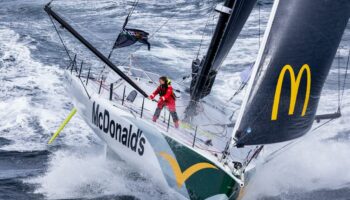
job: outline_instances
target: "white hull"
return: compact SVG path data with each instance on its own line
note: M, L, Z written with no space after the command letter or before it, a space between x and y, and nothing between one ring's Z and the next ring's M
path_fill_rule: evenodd
M121 159L137 170L151 177L161 185L169 186L172 189L188 199L192 199L194 195L189 192L196 189L190 189L194 179L199 179L204 176L198 176L202 173L218 173L226 179L232 179L229 185L224 187L236 187L234 192L230 190L222 194L218 193L207 198L214 199L226 199L234 193L234 197L239 191L239 187L244 184L240 179L233 175L229 167L222 165L218 158L202 150L190 147L180 140L171 137L171 133L164 131L153 123L143 119L126 109L116 102L110 101L97 93L93 93L93 89L85 86L81 79L67 71L65 75L68 93L72 95L75 107L77 108L78 112L97 135L107 144L109 149L113 150ZM190 160L208 161L195 163L186 169L181 169L181 162L187 163L186 159ZM180 149L180 153L184 151L189 152L180 158L175 149ZM200 193L204 191L194 191ZM172 164L171 158L174 159ZM194 157L191 159L192 153ZM211 186L203 186L203 188ZM199 186L202 183L198 182ZM185 172L192 167L193 168Z

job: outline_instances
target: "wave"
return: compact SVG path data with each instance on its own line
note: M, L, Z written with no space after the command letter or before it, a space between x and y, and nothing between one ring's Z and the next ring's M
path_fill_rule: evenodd
M164 186L163 187L151 181L152 179L136 172L130 169L124 162L107 159L99 146L99 149L91 148L87 151L61 151L55 152L51 158L50 165L46 173L42 176L28 180L28 183L41 185L37 188L36 193L43 194L49 199L68 199L115 197L127 196L131 195L135 199L178 199L173 197L174 194Z
M37 167L40 171L32 173L9 172L3 175L9 185L20 188L31 186L35 188L26 191L28 195L33 191L36 197L55 199L60 198L111 198L120 199L127 197L145 199L171 199L174 195L165 188L161 188L148 177L136 173L122 162L105 159L100 141L77 115L50 148L46 144L52 133L73 107L64 90L61 78L62 72L59 66L49 63L57 63L60 58L53 60L55 56L44 52L50 49L51 53L56 53L58 39L54 33L45 29L52 28L41 10L44 2L40 1L35 9L21 8L28 15L35 13L35 19L43 20L39 23L15 22L28 34L45 35L40 39L21 34L10 28L0 25L0 37L4 42L0 42L0 119L0 160L2 160L0 167L21 168L6 160L10 155L14 155L18 162L30 163L33 169ZM300 197L293 195L298 193L310 195L315 194L318 200L324 190L336 192L348 187L350 178L348 171L350 164L347 157L350 149L349 137L350 129L347 124L350 114L350 101L345 98L343 104L343 117L324 127L306 138L301 138L302 142L285 152L269 163L258 168L256 176L249 186L246 199L257 199L263 197L278 198L279 194L288 199ZM142 1L130 25L146 25L142 28L152 32L174 12L179 12L153 39L155 46L150 53L143 49L135 55L137 65L156 72L172 74L178 78L190 73L190 64L197 52L207 18L206 14L210 10L212 2L179 0L175 1L164 0L160 1ZM64 0L55 2L55 8L61 11L77 25L92 30L93 36L100 35L102 39L112 43L118 30L110 27L121 25L133 1L74 1ZM214 94L226 100L235 92L232 88L239 88L239 72L254 62L259 45L259 35L258 10L255 9L242 33L219 74L217 83L214 88ZM336 111L337 90L327 84L320 102L320 113ZM261 35L269 12L271 1L267 0L262 2L264 7L261 11ZM202 55L210 41L209 35L214 24L214 20L206 32ZM349 30L341 45L348 48ZM337 70L332 70L330 81L336 80ZM37 48L41 48L41 54L32 54ZM266 146L265 155L274 148ZM346 89L345 96L350 96L350 90ZM341 51L342 58L347 55L345 51ZM125 61L126 53L119 56ZM12 2L6 2L7 6L12 6ZM0 195L3 187L0 183ZM49 43L54 40L55 46ZM15 18L13 13L8 15ZM109 44L103 44L105 48ZM40 9L42 13L36 12Z

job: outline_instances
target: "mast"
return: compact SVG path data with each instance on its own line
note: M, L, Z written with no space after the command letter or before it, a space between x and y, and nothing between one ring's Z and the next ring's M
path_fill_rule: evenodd
M148 97L147 93L142 89L131 79L125 74L117 67L106 57L99 51L81 35L69 24L64 20L55 12L52 10L49 2L44 8L44 9L48 14L48 15L52 17L62 26L67 30L84 45L93 53L100 59L115 72L122 78L131 85L131 86L145 97Z
M198 67L192 66L196 68L193 72L194 76L191 83L191 98L192 102L196 102L210 93L212 85L214 83L218 68L219 68L229 52L237 38L242 29L254 6L257 0L226 0L224 4L216 6L216 11L220 12L219 19L213 36L207 52L201 62L195 60L194 63Z
M227 23L231 15L230 13L222 13L221 12L218 22L207 53L205 57L202 61L201 63L203 63L201 67L200 72L198 73L195 85L191 92L191 97L192 101L197 101L203 97L203 96L202 92L206 85L208 80L210 79L209 74L212 70L212 62L214 59L219 47L222 36L223 37L226 26ZM235 0L226 0L224 4L224 7L228 9L231 13ZM216 75L215 71L214 73L214 77Z

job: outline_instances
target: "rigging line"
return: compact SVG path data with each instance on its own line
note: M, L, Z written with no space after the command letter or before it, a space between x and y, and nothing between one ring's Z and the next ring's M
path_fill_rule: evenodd
M288 147L291 148L292 146L304 141L305 141L306 137L295 141L292 141L283 146L279 149L278 149L273 152L269 154L267 160L263 163L265 164L269 162L282 153L286 151ZM334 120L336 119L334 118L332 119L330 119L322 124L318 126L311 130L310 134L308 135L309 137L313 136L316 130L324 126Z
M239 152L238 153L234 153L233 155L232 151L233 152L231 148L230 152L232 153L230 153L232 160L236 160L238 159L244 161L249 155L256 147L255 148L252 146L251 145L248 149L242 148L238 148L234 150ZM248 152L246 151L249 150Z
M211 7L210 11L208 15L208 19L207 20L204 28L203 31L201 39L199 48L197 54L196 59L198 59L203 43L204 39L205 31L206 30L210 20L212 14L214 10L214 4L215 6L214 2L213 5Z
M213 150L209 148L211 147L205 148L200 146L196 144L195 143L195 147L199 149L213 153L221 154L222 152L217 150Z
M80 24L74 21L70 18L69 17L65 17L64 19L71 24L75 26L74 27L81 29L83 31L84 31L90 35L94 37L94 41L96 39L97 41L95 42L103 43L107 45L106 38L103 38L94 32Z
M199 128L200 131L202 131L202 133L205 133L216 138L217 139L222 141L226 141L226 138L229 138L225 136L227 136L227 127L221 128L223 129L222 131L220 130L215 129L214 131L210 130L206 130L205 128L201 128L200 126L207 126L205 125L200 125ZM223 132L221 133L218 132ZM220 138L225 138L223 139Z
M349 51L346 67L345 74L343 84L342 93L340 102L340 106L342 105L344 94L346 83L349 66L350 56L350 48Z
M229 102L233 100L235 96L236 96L242 92L243 90L247 85L247 84L249 81L251 74L250 72L249 77L247 80L248 81L242 81L241 79L241 83L240 85L233 95L234 96L230 97L231 98L226 101ZM250 68L250 70L252 69L254 64L248 68Z
M130 17L133 13L135 9L139 2L139 0L135 0L131 9L129 12L128 17Z
M260 1L258 1L258 42L259 48L260 50L261 43L260 39L261 33L261 8Z
M212 25L211 28L211 32L210 36L213 37L215 30L215 25ZM216 15L214 13L212 16L212 21L214 22L217 20L215 19Z
M149 38L149 39L153 38L155 34L159 32L170 20L171 19L177 14L175 13L171 15L157 30L156 28L156 31L152 33L150 37Z
M135 0L125 20L127 21L130 16L131 18L131 16L133 13L135 9L139 2L139 0ZM116 42L114 41L112 45L112 47L108 55L108 59L110 59L115 49L114 46ZM105 70L106 66L107 65L104 65L98 77L101 77ZM118 39L118 36L117 37Z
M169 17L168 17L164 23L149 36L149 39L152 39L166 24L177 14L176 12L174 13ZM134 53L138 51L143 45L144 44L141 44L135 49ZM121 64L122 66L126 64L129 61L125 61L125 62ZM213 13L213 21L215 16ZM214 8L215 5L213 4L212 8ZM128 59L131 57L129 56L126 58ZM212 34L214 31L215 30L212 30Z
M153 32L149 37L149 39L151 39L156 35L154 34L158 33L170 20L171 19L178 13L175 13L173 14L168 18L166 20L161 26L156 29L157 30ZM138 45L138 46L133 53L134 53L141 49L142 46L143 48L144 44L142 44ZM128 62L130 61L124 61L126 62L121 63L121 66L123 66ZM127 60L130 58L130 54L127 58Z
M338 110L340 110L341 96L341 87L340 83L341 85L341 81L340 78L341 80L340 71L340 52L339 50L338 59Z
M262 151L264 147L264 145L260 145L260 146L258 145L253 151L252 155L250 156L248 155L252 152L250 150L249 154L246 156L244 164L245 168L246 170L246 168L254 159L258 158L259 155Z
M322 124L318 126L311 130L313 131L310 132L313 132L327 124L336 119L337 118L333 118L331 119L330 119Z
M89 30L82 26L73 22L71 19L67 18L65 18L65 20L73 24L81 29L82 29L88 33L92 35L96 38L103 42L106 40L98 36ZM52 0L47 4L49 5L55 1L56 0ZM52 23L52 18L51 21ZM51 19L51 16L50 17Z
M197 52L196 59L198 59L202 46L204 39L205 31L209 22L210 16L209 14L207 21L203 30L203 32L201 38L199 47Z
M72 63L73 61L73 60L70 54L69 55L69 51L64 42L63 39L60 34L51 16L49 15L50 20L53 25L56 32L60 40L60 41L62 44L65 50L65 51L69 58Z
M231 98L226 101L229 102L233 100L235 96L236 96L244 89L247 84L247 82L242 82L239 87L235 92L232 97L229 97Z

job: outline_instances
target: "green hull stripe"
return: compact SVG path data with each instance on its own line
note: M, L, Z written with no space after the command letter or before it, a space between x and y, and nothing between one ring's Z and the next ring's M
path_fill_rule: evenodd
M219 168L213 169L214 168L209 168L200 170L190 176L185 182L186 187L191 200L202 200L220 194L225 194L232 199L236 199L239 193L240 189L239 184L232 179L232 178ZM215 166L215 164L209 161L209 160L185 146L182 145L170 138L165 136L166 139L169 145L176 157L176 159L181 170L183 172L190 168L190 167L199 163L208 163Z

